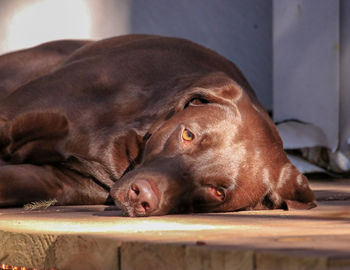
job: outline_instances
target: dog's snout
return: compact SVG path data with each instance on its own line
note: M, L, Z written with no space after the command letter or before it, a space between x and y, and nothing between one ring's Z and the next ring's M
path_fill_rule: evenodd
M128 198L131 205L134 209L136 215L143 216L147 216L158 208L159 203L159 199L156 194L151 185L147 180L140 179L134 181L131 185L128 192Z

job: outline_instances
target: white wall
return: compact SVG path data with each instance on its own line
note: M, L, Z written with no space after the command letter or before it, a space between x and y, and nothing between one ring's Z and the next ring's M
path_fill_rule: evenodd
M58 39L99 39L112 36L125 34L130 32L129 21L129 8L132 1L124 0L119 1L109 0L10 0L0 0L0 34L2 38L0 41L0 53L11 51L22 48L33 46L43 42Z
M346 152L350 158L350 1L346 0L342 0L340 5L341 9L340 17L341 21L341 26L340 31L341 35L340 60L340 144L342 151Z
M338 147L339 131L339 102L340 98L339 83L339 31L340 27L339 14L339 0L275 0L273 14L273 65L274 121L282 121L288 119L297 119L304 122L311 123L322 129L327 138L322 144L334 150ZM298 140L298 133L296 132L296 145Z
M294 122L284 123L278 126L286 149L313 147L308 151L303 151L307 158L315 162L322 160L321 154L315 146L324 146L333 151L328 151L328 169L339 172L350 170L350 74L350 1L346 0L274 0L273 19L273 65L274 85L273 94L274 120L283 121L290 119L296 119L310 124L298 124Z
M268 109L272 109L272 79L271 66L272 50L271 46L272 0L190 0L49 0L0 0L0 53L31 46L50 40L66 38L92 38L97 39L129 33L148 33L184 37L200 43L215 50L235 62L249 80L262 102Z
M154 33L163 35L178 36L190 39L215 50L229 59L235 62L242 71L256 92L260 100L266 108L272 109L272 0L266 0L177 0L147 1L137 0L133 0L131 6L130 13L131 31L141 33Z

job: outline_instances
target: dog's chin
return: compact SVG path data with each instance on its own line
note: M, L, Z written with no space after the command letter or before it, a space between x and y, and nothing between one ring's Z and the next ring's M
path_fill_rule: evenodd
M123 214L123 216L134 216L133 214L133 210L132 208L127 201L126 195L125 195L126 193L123 188L114 186L112 189L110 194L113 199L114 203L118 208L122 210Z
M131 206L130 205L126 197L122 195L126 193L124 192L117 192L115 196L112 196L115 204L118 208L122 210L123 214L123 216L130 217L143 217L150 216L145 213L142 213L138 212Z
M131 207L124 204L118 201L114 200L115 205L122 211L122 215L126 217L130 217L134 216Z
M123 214L123 216L128 217L143 217L156 216L160 216L168 214L168 212L166 211L162 211L158 209L158 210L153 212L149 214L144 213L140 212L137 212L136 209L129 205L129 204L127 201L123 202L116 200L114 202L117 207L122 210Z
M123 214L123 216L128 217L142 217L155 216L158 214L149 214L138 212L132 207L126 204L123 204L119 202L115 202L116 206L120 208L122 210Z

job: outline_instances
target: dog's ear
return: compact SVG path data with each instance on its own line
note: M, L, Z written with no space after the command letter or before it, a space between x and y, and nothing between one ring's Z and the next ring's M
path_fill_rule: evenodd
M244 91L240 84L222 72L215 72L207 75L201 78L197 81L191 86L194 89L202 89L205 94L211 103L212 102L224 104L229 104L241 98Z
M270 183L270 187L269 191L262 201L262 205L266 208L274 209L275 208L281 208L286 210L293 209L309 209L313 208L317 206L314 195L312 191L309 186L307 178L302 174L289 162L288 162L283 165L279 171L279 173L274 181Z
M309 209L313 208L317 206L315 198L313 193L309 186L307 178L300 173L295 177L289 179L290 184L292 187L292 191L287 191L282 187L280 190L280 195L283 201L288 209Z

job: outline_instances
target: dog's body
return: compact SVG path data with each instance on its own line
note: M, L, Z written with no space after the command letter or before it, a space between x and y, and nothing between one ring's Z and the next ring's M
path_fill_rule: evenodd
M257 100L255 94L239 70L229 61L214 52L186 40L146 35L130 35L95 42L83 41L67 41L59 43L61 54L57 57L56 51L47 58L41 47L0 57L1 98L0 107L0 149L3 164L0 168L0 206L13 206L40 200L55 199L61 204L104 204L111 194L114 200L128 215L139 216L196 211L226 211L248 209L286 208L290 207L309 208L315 206L314 197L305 178L289 162L282 148L282 144L275 126ZM40 60L39 68L32 68L31 61L24 61L18 64L20 53L29 55L26 59ZM5 69L11 62L16 62L13 76ZM55 47L55 41L49 47Z

